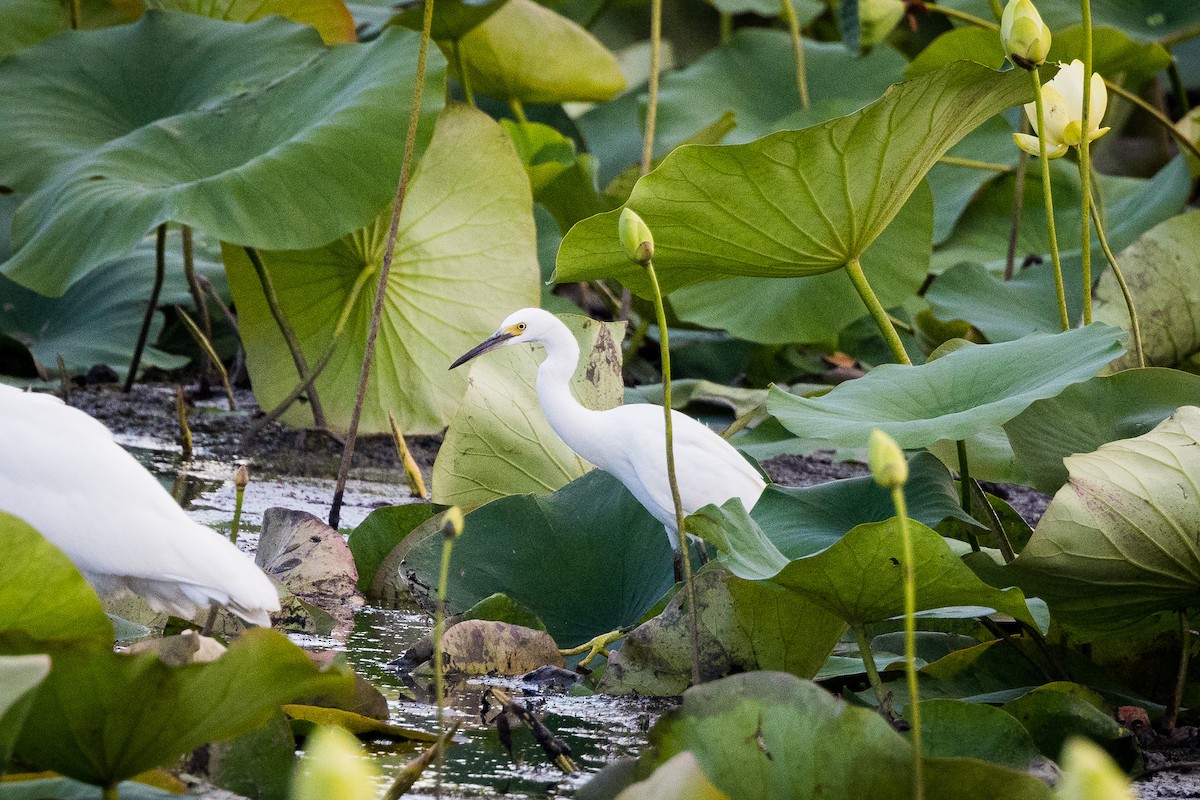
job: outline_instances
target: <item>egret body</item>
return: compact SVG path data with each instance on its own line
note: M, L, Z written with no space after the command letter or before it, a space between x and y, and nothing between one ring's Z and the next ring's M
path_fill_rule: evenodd
M674 546L679 546L674 504L667 475L663 408L653 404L632 404L601 411L588 409L575 398L569 386L580 356L579 346L567 327L555 316L538 308L526 308L509 315L493 335L454 362L452 369L490 350L520 344L541 344L547 355L539 367L536 384L540 405L552 429L581 458L615 476L655 518L665 526ZM672 411L676 477L685 516L709 504L721 505L736 496L748 511L755 505L766 484L760 475L730 444L701 423L678 411Z
M66 554L101 596L131 591L145 598L153 609L187 617L216 604L255 624L270 626L268 613L281 607L273 584L254 562L218 533L190 519L157 480L113 440L112 434L97 420L49 395L28 393L0 384L0 509L25 521Z

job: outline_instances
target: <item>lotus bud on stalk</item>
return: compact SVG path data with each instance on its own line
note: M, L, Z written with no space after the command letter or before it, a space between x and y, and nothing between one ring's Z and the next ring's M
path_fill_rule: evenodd
M1039 134L1045 138L1047 160L1057 158L1066 154L1070 147L1079 147L1083 138L1082 128L1084 65L1077 59L1068 64L1061 64L1057 75L1042 87L1041 95L1044 106L1045 126ZM1099 73L1092 73L1088 141L1094 141L1110 131L1109 127L1099 127L1107 106L1107 93L1103 78ZM1018 147L1034 156L1039 155L1039 137L1015 132L1014 139ZM1036 103L1024 105L1026 114L1037 129Z
M894 440L882 430L874 429L870 435L868 447L868 463L873 478L878 485L889 490L901 487L906 483L908 476L908 465L902 451Z
M652 261L654 250L653 236L649 228L641 217L631 209L627 207L621 213L619 220L619 235L620 241L628 257L636 263L644 267Z
M333 727L321 727L309 739L305 755L298 766L291 796L294 800L326 800L333 797L342 800L370 800L377 795L376 783L378 772L354 736L341 728Z
M1051 43L1051 33L1031 0L1010 0L1002 13L1000 32L1005 51L1014 64L1027 70L1033 70L1044 62L1049 51Z

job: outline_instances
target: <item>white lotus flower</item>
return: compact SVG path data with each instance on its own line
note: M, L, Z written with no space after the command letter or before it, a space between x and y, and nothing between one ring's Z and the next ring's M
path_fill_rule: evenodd
M1057 75L1042 87L1045 129L1039 132L1045 139L1047 159L1060 158L1072 147L1082 143L1083 78L1084 66L1081 61L1075 60L1066 65L1061 64ZM1092 73L1088 141L1094 141L1108 132L1109 128L1100 126L1107 104L1107 93L1103 79L1099 73ZM1038 136L1016 133L1014 139L1018 147L1034 156L1040 155ZM1037 128L1036 104L1030 103L1023 107L1035 129Z

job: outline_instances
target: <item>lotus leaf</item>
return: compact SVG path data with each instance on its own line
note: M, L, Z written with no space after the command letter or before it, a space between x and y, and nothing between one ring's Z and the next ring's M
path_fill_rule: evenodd
M51 667L50 656L43 654L0 656L0 775L4 774L5 768L33 700L33 693L49 672Z
M342 0L150 0L150 7L166 11L179 11L232 22L251 22L275 14L297 23L310 25L320 33L324 42L330 45L356 42L355 25L351 13ZM113 0L114 4L135 20L147 9L147 0Z

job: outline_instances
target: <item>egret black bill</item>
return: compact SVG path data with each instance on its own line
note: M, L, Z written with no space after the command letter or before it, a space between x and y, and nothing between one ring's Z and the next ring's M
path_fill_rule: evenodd
M476 357L497 347L515 336L515 333L505 330L500 330L495 333L460 357L448 368L452 370Z

